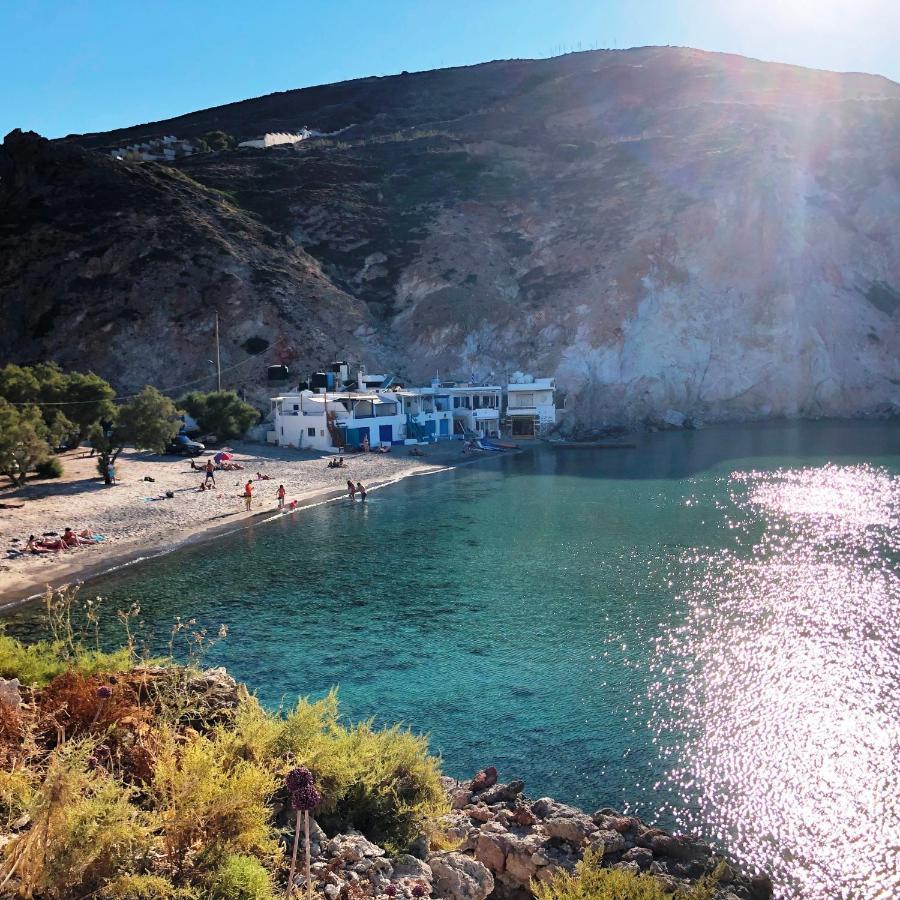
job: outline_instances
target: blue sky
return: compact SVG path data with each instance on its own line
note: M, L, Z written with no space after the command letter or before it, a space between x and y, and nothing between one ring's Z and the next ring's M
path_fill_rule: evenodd
M53 136L126 126L281 90L369 75L468 64L499 58L549 56L566 49L661 44L687 45L821 68L874 72L900 81L900 0L577 0L261 0L149 0L0 0L0 138L16 126Z

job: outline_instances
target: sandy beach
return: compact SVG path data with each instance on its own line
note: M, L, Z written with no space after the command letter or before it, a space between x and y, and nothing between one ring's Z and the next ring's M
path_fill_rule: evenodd
M345 493L347 478L362 482L369 490L411 475L433 473L480 457L462 457L461 445L456 441L425 448L425 458L410 457L406 448L396 448L389 454L370 453L345 456L346 469L327 469L327 457L263 445L239 443L229 445L235 461L245 467L240 471L216 471L216 490L198 492L203 474L192 469L188 458L124 451L116 464L118 483L108 487L97 474L96 461L80 449L60 455L65 471L62 479L31 481L23 488L0 488L0 503L22 507L0 509L0 610L54 587L84 580L123 563L169 551L177 546L249 524L276 511L278 484L285 485L287 504L294 500L301 506ZM104 542L70 551L39 555L19 552L31 534L60 533L68 526L80 532L84 527L104 536ZM244 508L243 485L251 477L255 488L252 510L248 513ZM271 478L257 481L257 473ZM202 465L209 455L196 459Z

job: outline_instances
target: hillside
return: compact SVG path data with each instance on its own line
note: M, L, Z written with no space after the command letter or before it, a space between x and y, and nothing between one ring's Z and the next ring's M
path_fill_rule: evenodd
M706 420L776 415L860 415L897 410L900 301L900 86L877 76L828 73L679 48L640 48L367 79L276 94L132 128L51 142L13 132L0 150L0 310L4 319L0 356L27 361L49 355L67 364L90 365L125 389L150 379L165 387L207 376L214 307L220 311L227 382L264 397L263 365L282 359L301 371L336 354L416 378L525 371L556 375L567 396L570 422L639 421L673 408ZM106 150L168 134L191 140L218 129L241 140L302 127L339 134L290 147L206 152L165 164L115 162Z

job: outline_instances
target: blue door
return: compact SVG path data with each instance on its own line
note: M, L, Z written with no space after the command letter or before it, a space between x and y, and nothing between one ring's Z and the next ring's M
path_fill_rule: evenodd
M347 445L354 447L361 447L364 439L369 438L369 427L364 427L360 428L347 428Z
M392 425L388 424L383 424L379 426L379 439L381 443L391 444L392 440Z
M449 436L449 420L445 419L441 419L439 425L440 423L440 436Z

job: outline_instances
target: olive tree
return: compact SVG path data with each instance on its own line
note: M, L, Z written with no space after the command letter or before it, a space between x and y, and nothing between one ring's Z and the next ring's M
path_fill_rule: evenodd
M92 444L98 454L98 470L104 475L110 464L115 462L125 446L131 445L140 450L163 452L167 444L178 432L182 424L179 413L174 403L154 388L148 385L137 395L122 405L112 419L96 424L91 433Z
M248 429L259 421L259 412L252 406L244 401L233 391L220 391L206 392L194 391L181 398L180 405L185 411L195 418L203 431L213 433L221 440L242 436Z
M47 429L39 410L36 406L17 407L0 397L0 474L7 476L16 487L24 484L28 472L51 457L51 449L46 439Z

